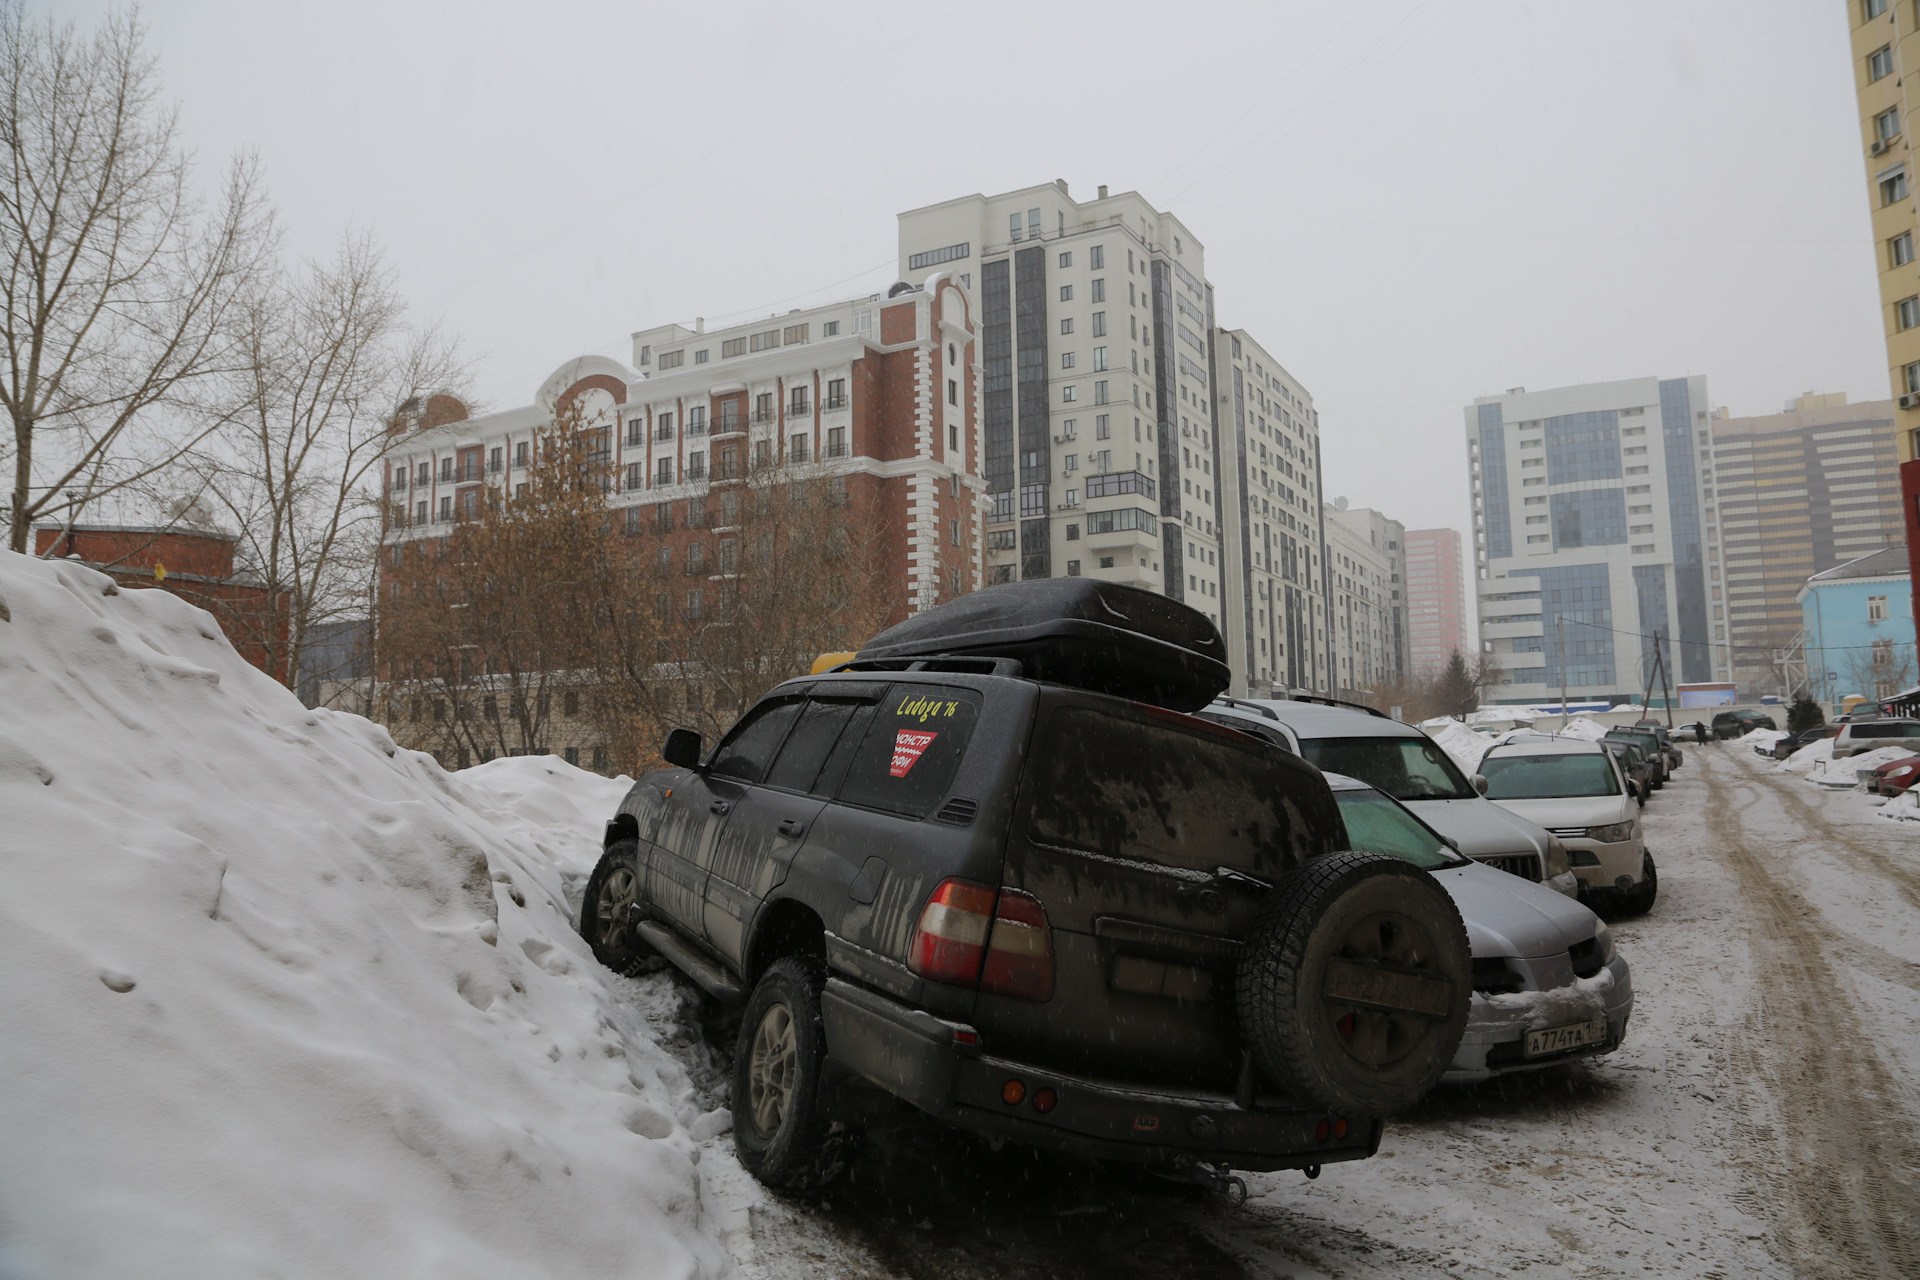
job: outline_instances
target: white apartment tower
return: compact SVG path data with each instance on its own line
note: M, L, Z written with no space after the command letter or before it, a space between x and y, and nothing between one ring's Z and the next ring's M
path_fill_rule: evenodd
M994 196L969 195L900 214L900 278L913 284L940 270L971 292L980 332L980 424L987 505L987 581L1091 575L1162 592L1209 614L1227 637L1236 693L1328 687L1317 421L1305 389L1243 332L1218 329L1202 244L1182 222L1133 191L1076 202L1061 181Z

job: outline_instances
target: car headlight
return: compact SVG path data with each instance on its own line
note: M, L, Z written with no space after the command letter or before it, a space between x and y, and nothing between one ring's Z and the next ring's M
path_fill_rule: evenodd
M1605 921L1598 921L1594 939L1598 947L1602 966L1609 964L1616 955L1615 945L1611 929Z
M1617 843L1631 839L1634 823L1630 820L1613 824L1588 828L1587 834L1590 839L1603 843Z
M1548 880L1569 873L1571 868L1567 850L1563 843L1556 837L1550 836L1546 853L1544 874Z

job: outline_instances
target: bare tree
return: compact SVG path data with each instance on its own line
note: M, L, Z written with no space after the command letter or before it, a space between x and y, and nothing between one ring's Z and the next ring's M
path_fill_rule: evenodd
M1845 692L1858 693L1875 700L1888 698L1911 687L1915 677L1915 654L1913 645L1882 640L1865 647L1847 650L1840 664L1853 686Z
M11 421L11 489L8 546L24 552L32 522L46 514L65 513L150 478L202 438L217 415L199 396L210 377L234 368L233 310L271 259L278 240L252 158L236 158L210 210L191 190L189 158L177 141L177 113L159 103L158 73L135 13L115 13L88 36L48 19L30 21L21 0L0 0L0 288L6 303L0 330L0 401Z
M394 425L393 409L449 386L464 374L453 347L430 330L409 330L392 274L370 234L345 237L332 261L306 264L298 273L279 273L248 297L239 317L243 340L233 416L193 461L204 498L227 514L240 531L239 560L267 591L270 608L249 623L271 660L269 668L297 684L304 650L316 626L349 614L364 615L380 533L379 466Z

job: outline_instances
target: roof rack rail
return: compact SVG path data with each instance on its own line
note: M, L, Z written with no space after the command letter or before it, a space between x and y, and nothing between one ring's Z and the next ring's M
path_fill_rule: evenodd
M831 667L828 673L847 672L945 672L1020 677L1023 673L1022 663L1012 658L953 655L924 658L894 658L856 659Z
M1271 709L1259 702L1223 694L1216 697L1212 705L1222 705L1247 711L1278 723L1279 717Z
M1288 700L1355 709L1379 718L1392 719L1388 714L1373 707L1349 701L1318 695L1298 693L1290 693Z

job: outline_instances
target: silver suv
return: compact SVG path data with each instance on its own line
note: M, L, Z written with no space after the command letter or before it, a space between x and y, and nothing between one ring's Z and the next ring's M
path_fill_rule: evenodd
M1399 800L1467 856L1575 897L1578 887L1565 846L1548 831L1483 798L1484 779L1467 779L1442 748L1422 731L1369 708L1328 699L1299 697L1285 701L1218 698L1200 715L1287 747L1324 771L1355 777Z
M1886 747L1912 748L1920 753L1920 720L1884 718L1855 720L1842 725L1834 740L1833 757L1843 758Z

